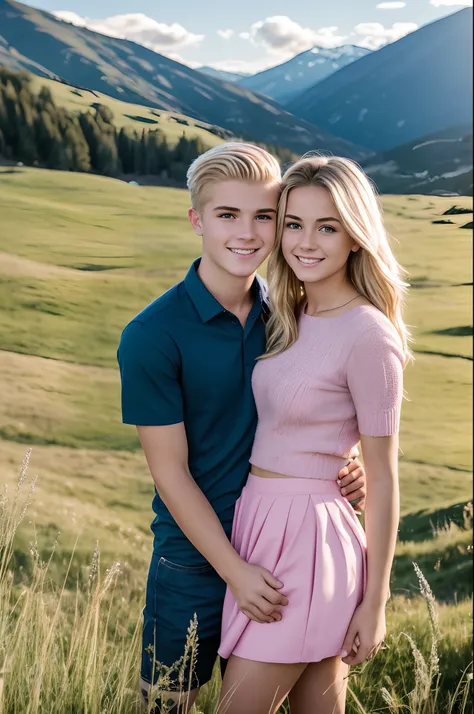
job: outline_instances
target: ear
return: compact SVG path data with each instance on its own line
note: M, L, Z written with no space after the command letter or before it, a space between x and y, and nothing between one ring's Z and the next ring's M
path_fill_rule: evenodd
M192 226L194 231L197 235L202 236L203 232L201 223L201 219L197 211L193 208L189 208L188 213L188 218Z
M359 251L361 246L358 243L354 242L351 248L351 252L353 252L355 253Z

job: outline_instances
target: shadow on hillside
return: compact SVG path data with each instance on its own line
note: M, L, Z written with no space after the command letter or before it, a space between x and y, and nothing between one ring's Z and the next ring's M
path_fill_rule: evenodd
M473 335L473 326L469 325L470 326L460 326L438 330L432 331L427 334L432 334L444 336L458 336L465 337L463 336L472 337Z
M0 175L11 174L19 174L24 173L24 171L20 169L12 169L10 168L4 169L0 163Z
M466 214L473 213L473 209L471 208L457 207L459 206L454 205L443 213L442 215L461 215Z
M425 575L436 599L441 602L454 602L470 597L473 589L472 558L472 547L467 543L462 531L472 530L473 511L472 502L455 504L449 507L432 511L424 510L413 513L401 519L399 533L399 542L419 543L419 548L408 546L407 551L396 555L392 573L392 595L412 596L419 593L419 583L413 571L413 561L415 560ZM461 529L461 533L449 536L450 530L453 524ZM431 541L432 547L426 547L426 541Z
M435 531L445 527L451 523L453 523L461 527L465 527L469 525L466 521L466 502L461 502L442 509L432 510L424 509L407 515L400 520L399 533L399 541L404 542L408 541L415 542L420 542L425 541L434 537Z
M82 265L76 265L70 266L75 270L90 272L98 272L111 270L120 269L124 267L123 265L118 265L96 264L86 264Z
M137 115L124 114L124 116L132 120L143 123L148 124L155 124L155 125L159 123L157 120Z
M434 596L438 602L455 602L466 599L472 595L472 556L467 546L455 542L448 545L441 543L436 547L428 552L417 553L415 557L411 554L404 554L395 557L392 579L392 595L403 595L409 597L419 593L419 584L413 569L413 561L415 559L428 581Z

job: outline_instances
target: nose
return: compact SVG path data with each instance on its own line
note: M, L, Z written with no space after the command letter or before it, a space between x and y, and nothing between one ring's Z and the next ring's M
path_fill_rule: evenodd
M237 236L238 240L245 241L250 241L254 239L255 233L255 222L250 218L241 218L239 223Z
M309 252L317 250L319 246L317 233L312 231L303 231L300 235L299 248Z

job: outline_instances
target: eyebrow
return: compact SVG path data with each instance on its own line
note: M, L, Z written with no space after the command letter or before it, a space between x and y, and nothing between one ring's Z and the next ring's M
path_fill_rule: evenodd
M332 221L340 223L342 222L338 219L333 217L323 217L315 220L317 221L315 222L323 222ZM295 215L291 214L286 214L285 217L287 218L291 218L299 221L303 220L299 217Z
M241 209L235 207L225 206L218 206L213 209L215 211L220 210L224 210L232 212L239 213L241 212ZM256 210L256 213L275 213L276 215L276 209L272 208L264 208Z

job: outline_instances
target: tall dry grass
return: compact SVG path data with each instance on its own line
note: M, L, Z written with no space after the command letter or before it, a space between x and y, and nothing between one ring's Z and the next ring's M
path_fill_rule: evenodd
M78 577L75 589L65 588L74 553L60 585L50 577L56 543L47 557L42 557L35 542L30 543L31 572L27 577L13 567L15 539L34 496L36 479L28 480L29 451L12 493L5 487L0 500L0 714L138 714L141 710L137 692L141 628L140 599L131 595L121 577L121 568L118 562L102 573L99 548L94 551L85 577ZM350 675L347 711L356 714L383 712L390 714L465 714L470 708L472 677L466 655L469 648L464 629L468 608L461 603L455 617L436 603L428 583L420 569L415 565L421 597L419 602L397 599L390 617L392 634L388 637L386 649L373 661L353 670ZM217 671L212 681L203 689L195 709L200 714L215 712L220 683ZM182 659L174 666L181 680L186 664L194 661L199 649L198 622L190 623L187 647ZM152 694L166 688L171 672L164 668ZM439 613L450 625L444 632Z

